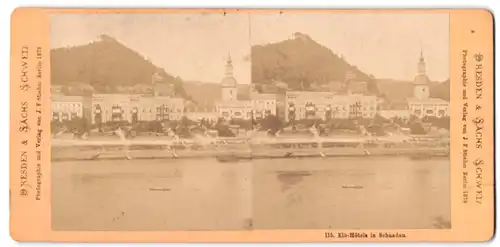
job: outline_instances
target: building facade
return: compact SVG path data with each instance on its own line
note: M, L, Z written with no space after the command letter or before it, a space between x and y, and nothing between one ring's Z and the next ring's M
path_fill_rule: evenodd
M418 63L417 74L414 80L414 84L413 97L407 101L408 103L408 108L411 115L418 118L431 117L435 117L440 118L449 116L449 102L442 99L430 97L430 81L426 73L426 66L422 51Z
M299 91L295 91L291 92L286 92L285 105L287 108L285 112L285 120L287 121L305 119L321 119L326 120L336 118L342 119L353 118L371 118L375 117L377 110L377 97L372 95L352 94L336 94L333 92L321 92Z
M410 111L406 109L385 109L387 110L382 110L378 111L378 114L382 117L386 119L396 119L408 120L410 117Z
M90 119L90 98L82 96L68 96L61 94L52 94L51 97L52 121L68 121L77 118L81 118Z
M222 101L216 104L216 109L218 116L227 120L236 119L249 120L253 118L253 106L251 101L243 101L234 100L230 101Z
M146 96L134 94L97 94L92 97L92 124L114 121L125 121L133 123L139 121L152 121L175 120L180 120L184 113L184 99L180 98L160 96Z
M259 120L264 118L269 115L273 115L276 116L277 114L277 98L276 94L264 94L256 92L252 92L251 95L251 103L253 107L253 117L255 120Z
M430 117L434 117L438 118L445 117L449 116L449 102L441 99L435 98L431 98L427 99L421 99L423 100L415 99L408 99L409 109L410 113L415 117L419 118Z

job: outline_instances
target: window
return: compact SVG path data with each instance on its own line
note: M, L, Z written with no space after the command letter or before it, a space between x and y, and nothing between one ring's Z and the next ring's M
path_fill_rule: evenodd
M428 110L427 109L426 114L434 114L434 111L432 110Z

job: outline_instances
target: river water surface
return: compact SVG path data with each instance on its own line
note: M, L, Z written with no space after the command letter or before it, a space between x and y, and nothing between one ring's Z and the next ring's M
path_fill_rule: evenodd
M267 159L248 161L221 163L213 159L149 160L113 161L106 160L92 161L52 162L52 224L54 230L230 230L253 229L324 229L331 228L354 229L417 229L450 227L450 198L449 161L445 159L414 160L404 157L356 157L342 158Z

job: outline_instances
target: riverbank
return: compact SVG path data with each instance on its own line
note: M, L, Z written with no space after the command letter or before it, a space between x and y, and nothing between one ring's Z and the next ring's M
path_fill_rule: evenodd
M246 160L261 159L284 159L314 157L365 157L388 156L404 156L415 159L441 158L448 158L449 154L448 149L444 148L360 148L356 147L332 148L292 148L238 147L226 147L201 150L182 149L176 150L169 149L162 147L157 147L153 149L144 149L134 150L132 146L128 152L129 157L133 159L191 159L216 158L220 161ZM52 161L85 160L101 159L106 160L117 160L126 158L123 147L93 148L70 147L62 148L52 147ZM98 157L95 156L99 153Z

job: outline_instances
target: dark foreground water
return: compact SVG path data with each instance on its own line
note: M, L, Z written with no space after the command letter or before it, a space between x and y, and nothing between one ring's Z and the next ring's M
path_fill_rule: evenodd
M318 158L258 160L233 163L219 163L215 159L193 160L151 160L54 162L52 169L52 225L55 230L207 230L344 228L379 229L402 228L417 229L450 227L450 200L449 161L445 159L413 160L403 157Z

